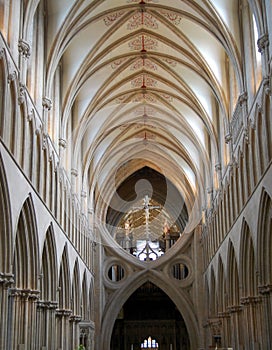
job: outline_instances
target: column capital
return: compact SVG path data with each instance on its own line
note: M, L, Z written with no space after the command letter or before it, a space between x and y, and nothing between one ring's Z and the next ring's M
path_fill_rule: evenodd
M61 317L70 317L70 316L72 313L72 311L68 309L56 309L56 316Z
M256 304L261 302L261 297L257 296L247 296L249 297L244 297L240 299L241 304L244 305Z
M44 309L53 310L57 309L58 305L58 303L54 301L45 301L39 300L37 303L37 307L41 309Z
M270 294L272 291L272 284L268 284L264 285L258 286L259 293L263 295L266 294Z

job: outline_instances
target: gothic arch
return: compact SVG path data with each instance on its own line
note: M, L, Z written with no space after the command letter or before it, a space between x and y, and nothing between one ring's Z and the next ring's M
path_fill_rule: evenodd
M41 299L45 301L56 301L57 281L57 265L56 246L53 228L51 224L47 231L43 249L42 258L41 282Z
M72 289L72 303L71 308L74 315L80 315L80 277L79 270L78 259L76 259L73 272Z
M59 292L58 298L59 308L62 309L70 309L70 301L71 291L69 263L67 247L67 244L66 244L63 251L61 263L60 267L59 280L58 290Z
M239 305L240 301L239 292L239 280L237 264L234 247L232 242L230 239L228 247L227 269L227 277L228 284L227 288L228 294L228 306L235 306Z
M225 301L226 295L226 283L225 278L224 267L221 256L219 254L218 265L217 281L218 297L218 312L220 313L225 312L226 308L226 299Z
M0 245L0 272L11 272L12 260L12 228L11 211L9 197L9 193L8 186L4 166L0 152L0 238L1 236Z
M108 302L104 312L100 335L100 346L101 350L109 350L111 337L115 320L116 319L121 308L130 295L146 282L151 282L162 290L173 301L183 318L189 335L191 349L195 349L198 348L199 338L199 329L189 300L185 293L179 290L170 283L166 283L165 278L153 273L147 273L145 274L141 274L137 277L133 279L133 283L129 283L132 281L127 281L126 287L118 289L113 298Z
M258 255L258 267L260 278L259 284L261 285L271 284L272 280L272 263L271 265L272 257L272 252L271 248L272 244L272 203L271 198L267 192L263 190L260 201L259 213L258 230L258 244L257 242L258 248L257 247Z
M241 238L240 253L240 274L242 290L241 291L242 297L253 296L257 295L257 284L256 280L255 261L255 255L252 237L249 227L246 221L244 219L242 226Z
M82 286L81 301L81 311L82 319L85 320L90 320L90 314L88 306L88 299L87 288L87 284L86 269L83 274Z
M35 211L31 195L25 200L20 213L16 231L15 245L14 258L14 268L15 282L16 288L23 289L30 289L37 290L38 285L39 261L39 252Z

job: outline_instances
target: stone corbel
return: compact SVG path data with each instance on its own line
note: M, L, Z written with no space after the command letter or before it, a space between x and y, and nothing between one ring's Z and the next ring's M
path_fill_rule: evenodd
M51 99L47 97L43 97L42 100L42 104L43 108L47 111L50 111L52 107L52 101Z
M31 48L28 42L27 42L23 39L19 39L18 46L18 50L19 52L24 58L28 59L30 56L31 52Z
M266 33L262 35L261 35L257 41L258 51L262 54L263 54L266 47L268 47L269 43L269 38L267 33Z

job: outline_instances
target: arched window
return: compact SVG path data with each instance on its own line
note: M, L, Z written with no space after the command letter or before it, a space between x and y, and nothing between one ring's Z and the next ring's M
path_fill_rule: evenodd
M152 337L150 335L147 340L146 338L142 344L141 342L141 349L147 349L158 350L159 348L158 342L154 339L150 338Z
M259 36L256 21L256 20L253 14L252 17L253 21L253 35L254 45L255 51L254 49L255 55L254 59L255 61L255 86L256 90L257 90L260 84L262 78L261 57L261 53L258 46L258 42Z

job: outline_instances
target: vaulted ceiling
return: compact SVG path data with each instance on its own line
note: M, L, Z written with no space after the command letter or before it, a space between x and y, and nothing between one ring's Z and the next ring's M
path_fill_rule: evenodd
M85 189L101 209L101 219L106 218L107 208L114 192L128 177L146 167L164 175L175 187L185 201L191 227L201 219L201 211L207 204L207 188L217 186L218 179L216 170L224 168L228 162L228 149L224 139L228 132L229 119L242 88L240 40L238 26L239 0L79 0L81 1L59 0L47 2L48 21L47 94L51 93L57 68L61 71L62 116L60 133L63 139L71 139L71 167L79 170Z

